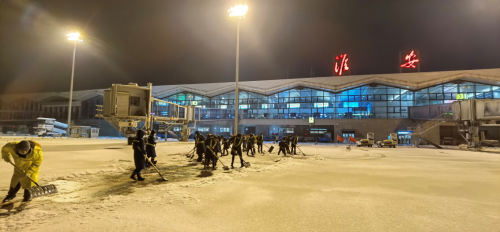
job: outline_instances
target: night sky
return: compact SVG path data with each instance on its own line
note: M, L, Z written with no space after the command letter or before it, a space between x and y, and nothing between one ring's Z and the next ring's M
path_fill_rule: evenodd
M237 1L215 0L80 0L50 0L38 1L16 0L0 0L0 93L46 92L51 91L69 91L73 50L73 44L65 38L70 29L77 28L83 35L83 42L77 44L74 90L80 90L110 87L112 83L122 83L135 82L141 85L151 82L155 85L184 84L234 81L236 36L236 19L228 17L227 9ZM439 71L473 69L500 68L500 0L338 0L334 1L308 0L254 0L245 2L249 7L247 18L241 21L240 48L240 81L280 79L285 79L289 69L289 78L310 77L312 68L315 76L332 76L333 56L342 53L348 53L351 58L351 75L391 73L399 72L399 51L420 50L421 71Z

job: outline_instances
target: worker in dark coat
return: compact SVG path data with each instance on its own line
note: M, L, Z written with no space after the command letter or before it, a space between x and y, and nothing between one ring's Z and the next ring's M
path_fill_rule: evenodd
M134 180L142 181L146 179L141 176L141 170L145 168L146 162L146 157L145 157L147 154L145 146L145 142L144 138L145 132L142 130L138 130L134 139L133 143L134 157L134 161L136 169L133 172L130 178ZM136 175L137 175L137 179L136 180Z
M236 137L234 135L230 135L229 142L230 145L233 144Z
M201 162L203 158L203 155L205 152L206 151L204 142L205 140L205 138L197 131L194 133L196 134L195 141L196 152L198 156L197 162Z
M263 154L264 153L263 150L263 133L261 133L258 137L257 135L257 140L258 152Z
M279 150L278 154L279 156L282 151L285 157L286 155L287 157L286 153L287 155L286 148L286 139L284 138L283 137L282 141L279 142Z
M212 162L212 169L214 170L216 169L217 161L218 161L217 157L216 152L218 141L218 136L214 135L212 135L205 141L206 147L207 149L205 155L205 169L209 169L210 167L210 162Z
M298 135L295 135L295 137L293 137L291 147L291 151L295 156L296 154L296 149L298 142Z
M253 157L255 154L255 150L254 145L255 141L255 137L252 132L250 135L250 136L247 141L247 155L248 157L250 150Z
M228 139L224 138L222 138L222 142L223 146L222 156L227 156L229 153L228 148L229 150L230 143Z
M154 130L153 129L147 139L146 145L147 157L151 159L151 161L155 166L157 162L155 159L156 157L156 153L155 149L157 142L155 141L155 137L156 131ZM146 166L149 167L150 165L149 161L148 163L147 161Z
M241 164L241 167L244 167L244 165L242 157L242 150L241 146L243 141L242 136L241 134L237 134L237 135L235 138L234 143L231 150L232 157L231 168L234 168L233 163L234 165L234 160L235 156L239 156Z

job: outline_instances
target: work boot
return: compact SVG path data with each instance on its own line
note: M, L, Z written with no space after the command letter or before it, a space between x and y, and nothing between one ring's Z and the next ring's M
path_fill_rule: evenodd
M232 163L231 165L231 169L234 169L234 167Z
M130 177L131 179L136 180L137 180L135 176L136 176L136 172L134 171Z
M20 183L15 187L13 188L9 188L9 189L8 193L6 197L2 202L3 203L12 201L16 196L17 192L19 191L21 187Z
M15 197L11 197L7 196L3 199L2 203L11 202L14 198Z
M142 177L140 171L139 173L138 171L137 176L138 181L143 181L146 179Z
M157 162L156 160L154 161L151 162L156 166Z
M30 190L25 189L24 192L23 198L22 202L30 202L32 199L32 197L29 191Z

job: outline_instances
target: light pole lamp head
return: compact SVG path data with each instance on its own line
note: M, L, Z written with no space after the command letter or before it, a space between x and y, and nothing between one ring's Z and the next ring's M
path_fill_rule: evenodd
M68 40L73 41L81 41L80 37L80 33L78 32L71 32L73 33L69 33L67 34Z
M237 5L228 9L229 16L232 17L239 17L239 19L244 18L248 10L248 6L246 5L238 4L240 5Z

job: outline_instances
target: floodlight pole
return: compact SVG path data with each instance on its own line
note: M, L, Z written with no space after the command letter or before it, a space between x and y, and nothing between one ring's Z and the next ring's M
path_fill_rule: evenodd
M68 116L67 135L65 136L70 137L71 120L72 104L73 85L74 75L75 62L76 52L76 48L77 40L75 40L73 56L72 73L71 77L70 92L69 100L68 115Z
M236 65L235 84L235 116L234 133L235 135L238 134L238 121L239 101L239 93L238 89L239 75L239 38L240 24L240 20L242 19L238 19L237 26L237 36L236 55Z

